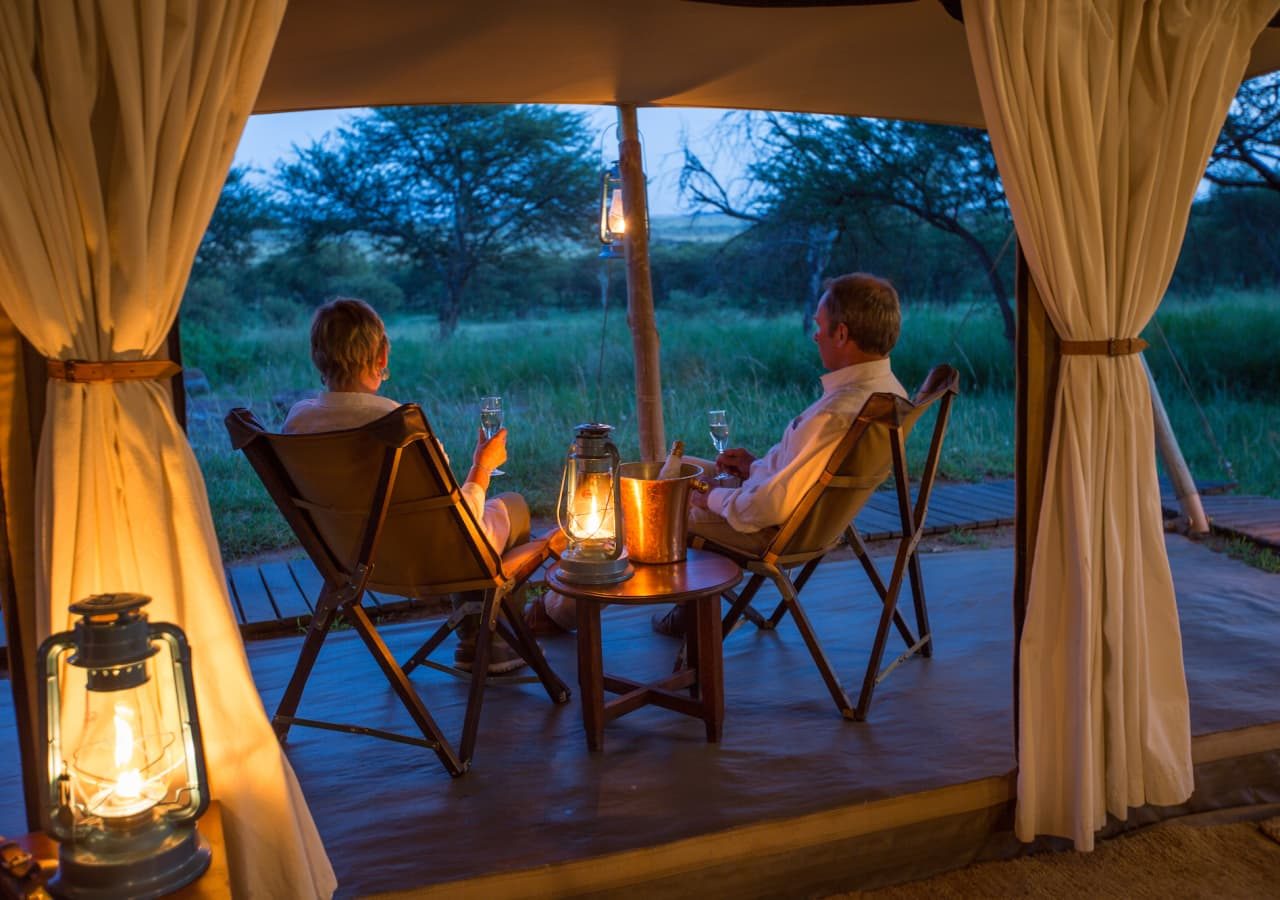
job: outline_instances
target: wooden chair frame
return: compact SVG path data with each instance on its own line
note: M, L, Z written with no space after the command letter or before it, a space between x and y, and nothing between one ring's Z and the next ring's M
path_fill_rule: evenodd
M464 502L439 446L417 404L407 404L360 430L367 430L384 447L370 509L338 513L365 515L357 553L344 561L323 537L312 515L327 511L301 497L272 444L272 440L321 439L326 435L271 435L247 409L233 409L224 420L234 447L242 450L324 580L295 669L271 722L282 744L293 724L358 734L432 749L452 777L467 772L474 752L492 640L495 632L529 663L553 703L567 703L570 689L553 672L512 600L515 590L554 553L549 541L533 542L508 552L516 559L509 573ZM476 558L489 571L486 578L420 585L427 594L483 590L482 602L462 605L402 666L397 663L360 602L371 585L398 476L407 454L417 454L447 489L442 496L416 502L415 510L453 508ZM421 733L422 738L365 726L304 718L296 715L305 687L325 639L339 616L347 617ZM421 663L471 680L459 751L455 751L410 682L408 674ZM436 664L425 658L456 628L466 614L477 610L481 615L471 673ZM495 680L533 681L529 678Z
M725 638L746 618L761 629L773 629L789 611L836 705L846 720L865 721L876 686L911 655L933 656L934 637L929 624L918 551L953 400L958 391L958 373L951 366L935 366L912 402L890 394L873 394L834 452L819 479L762 552L756 554L695 536L690 543L732 557L751 574L743 590L723 594L730 606L721 623ZM889 581L886 585L852 521L863 504L849 513L843 535L861 563L883 606L856 706L846 694L797 596L836 541L815 550L792 551L789 547L828 488L864 489L877 487L891 472L894 478L902 531ZM916 420L939 399L939 409L919 487L912 504L906 461L906 439ZM889 454L885 465L866 475L838 475L874 428L887 432ZM770 616L764 617L750 605L766 579L772 582L782 598ZM904 580L910 580L918 638L912 632L897 607ZM885 668L881 668L891 622L908 648ZM800 565L800 574L793 581L789 571Z

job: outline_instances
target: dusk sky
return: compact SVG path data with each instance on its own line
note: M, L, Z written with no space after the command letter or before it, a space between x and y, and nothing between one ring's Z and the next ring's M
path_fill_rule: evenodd
M711 132L725 111L705 109L645 109L637 111L649 181L651 214L661 215L682 212L678 196L678 178L681 162L681 134L686 131L691 145L709 166L714 152ZM293 145L306 145L338 126L344 116L359 110L341 109L250 116L236 155L235 163L270 172L279 160L291 157ZM600 157L602 166L616 157L616 142L613 131L617 116L613 107L570 107L588 112L598 147L603 135L607 149ZM722 152L713 170L722 179L735 177L741 167Z

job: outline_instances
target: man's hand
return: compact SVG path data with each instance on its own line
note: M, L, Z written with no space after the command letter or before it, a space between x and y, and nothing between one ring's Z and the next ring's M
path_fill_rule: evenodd
M478 428L477 443L473 456L473 466L483 471L487 474L503 465L507 459L506 443L508 431L504 428L496 432L492 438L486 439L483 430Z
M719 454L715 461L718 471L725 472L744 480L748 477L751 464L755 461L755 457L743 448L731 448Z
M695 489L690 491L689 498L689 503L691 507L701 509L709 509L708 500L709 492L700 491Z

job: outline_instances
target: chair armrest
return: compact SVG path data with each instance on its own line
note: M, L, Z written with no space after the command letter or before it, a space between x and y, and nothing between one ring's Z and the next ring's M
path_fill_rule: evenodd
M502 555L502 566L504 573L518 584L523 583L550 557L558 558L568 544L563 534L558 528L543 536L511 548Z

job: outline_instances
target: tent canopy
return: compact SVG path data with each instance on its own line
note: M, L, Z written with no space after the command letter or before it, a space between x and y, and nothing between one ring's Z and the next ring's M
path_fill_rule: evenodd
M434 103L521 102L769 109L895 118L980 127L984 124L963 27L935 0L864 5L761 8L675 0L542 0L480 4L413 0L298 0L289 4L254 111L264 113L325 108ZM1280 28L1268 28L1254 46L1248 71L1250 76L1280 68Z

